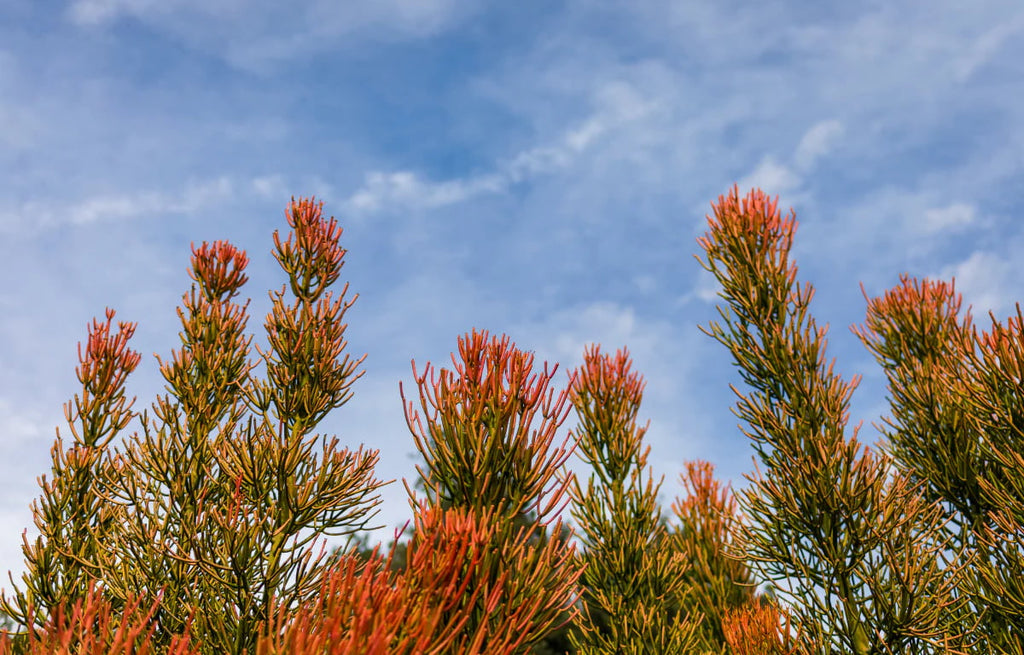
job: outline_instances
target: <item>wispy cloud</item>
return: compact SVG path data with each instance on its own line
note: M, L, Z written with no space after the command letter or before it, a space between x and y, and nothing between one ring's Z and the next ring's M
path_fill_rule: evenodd
M752 188L759 188L774 196L779 193L786 194L792 200L793 196L792 192L799 189L803 178L795 172L788 166L777 161L772 156L765 156L752 172L738 181L741 196L746 194Z
M461 202L482 193L500 192L506 188L508 180L499 174L438 182L426 182L411 170L391 173L372 172L367 174L364 186L349 198L346 205L354 214L370 214L391 209L432 209Z
M239 179L225 175L214 179L188 181L176 192L140 191L105 194L61 202L33 199L6 210L0 209L0 231L26 234L63 225L85 225L126 220L150 219L170 214L193 215L250 195L280 203L293 195L293 189L285 175L270 174L246 179ZM321 180L315 178L304 182L314 195L321 197L332 195L333 189Z
M425 180L413 171L383 172L375 171L367 174L363 186L349 197L344 206L354 214L364 215L397 210L428 210L463 202L484 194L502 193L514 185L570 166L602 137L628 123L642 119L651 110L651 104L639 95L635 89L624 83L611 83L598 90L594 101L598 108L589 118L565 132L551 144L536 146L497 163L491 172L435 182Z
M753 171L741 178L737 183L741 197L754 188L762 189L772 197L783 196L788 207L807 201L811 191L805 187L805 180L814 175L816 166L832 152L844 133L844 127L840 121L832 119L818 122L805 131L787 161L780 161L770 154L764 155ZM786 213L786 207L780 207L780 211Z
M956 290L963 295L965 308L969 304L979 326L984 327L987 322L984 317L992 311L1001 322L1005 314L1012 310L1016 302L1023 302L1024 278L1015 258L1011 258L989 251L975 251L967 258L953 265L943 268L937 278L946 280L955 279Z
M242 68L257 70L292 59L308 57L324 50L382 39L422 38L440 32L474 11L470 5L452 0L353 0L342 2L323 0L301 0L284 5L270 0L75 0L67 6L66 15L74 23L83 27L100 28L128 16L204 50L220 53L228 61Z
M609 355L624 347L629 351L635 371L642 375L646 384L643 404L638 418L641 425L653 416L646 439L652 450L662 454L650 460L656 477L665 476L662 494L667 500L683 492L677 476L686 460L703 459L718 462L720 474L735 475L744 465L724 461L722 449L729 447L700 410L711 376L702 371L710 339L695 330L682 334L668 321L641 311L631 305L605 301L598 301L564 308L531 322L521 321L510 326L510 332L521 346L536 352L536 362L559 362L564 370L563 381L568 379L568 373L582 364L585 348L599 344L602 354ZM577 475L589 476L589 468L581 460L572 466ZM563 427L564 431L575 428L577 419L573 414Z
M844 128L841 122L837 120L826 120L813 125L802 137L793 156L795 166L801 171L808 172L820 158L830 153L839 139L844 135Z
M37 200L31 200L14 209L0 212L0 230L10 232L28 232L61 224L84 225L98 222L122 220L172 213L193 213L225 200L233 195L233 185L229 178L222 177L215 180L189 183L177 195L153 191L94 196L61 205ZM256 190L268 188L269 180L260 180L254 185Z
M68 4L67 15L75 22L86 25L106 23L128 16L140 19L168 20L175 15L201 14L214 21L242 20L242 27L260 25L270 29L274 20L291 15L293 20L277 26L283 29L295 24L305 24L325 34L329 33L340 34L365 31L368 27L385 26L420 34L428 33L447 21L458 9L454 0L356 0L340 4L323 0L303 0L290 4L288 11L274 12L276 3L265 0L161 0L74 0Z
M956 203L945 207L925 210L922 222L922 226L925 231L932 232L947 230L957 230L974 224L977 219L977 213L974 206L963 203Z
M960 82L964 82L983 66L993 60L1008 40L1024 32L1024 13L1018 13L1007 18L975 38L954 61L953 70L956 80Z

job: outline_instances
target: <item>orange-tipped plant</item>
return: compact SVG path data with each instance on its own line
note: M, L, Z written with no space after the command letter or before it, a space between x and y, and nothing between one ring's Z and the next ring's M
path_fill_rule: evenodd
M315 456L316 424L350 398L360 362L345 355L346 288L332 296L343 262L340 227L311 199L291 202L287 239L274 234L275 255L288 277L265 322L269 346L250 362L247 305L234 301L245 281L246 255L224 241L193 248L192 286L180 310L182 347L160 366L168 387L120 452L109 445L135 417L124 383L140 359L128 346L135 324L93 321L77 372L83 389L65 408L74 441L66 450L58 432L52 476L32 512L41 537L25 545L24 590L0 598L0 610L26 627L24 634L0 636L0 654L85 653L432 655L521 655L576 613L582 593L601 613L584 612L574 643L581 653L864 654L1024 652L1024 482L1024 397L1024 314L977 334L949 284L910 281L869 303L867 325L857 332L888 373L893 406L886 452L867 449L847 429L849 398L857 381L844 382L825 361L825 331L809 317L810 285L799 286L789 256L796 224L757 190L741 201L737 190L714 205L701 263L722 283L722 321L705 330L729 348L748 387L736 406L761 465L737 504L703 461L686 465L687 497L672 507L680 525L668 529L656 501L658 485L642 477L648 453L636 421L644 385L624 349L611 358L592 348L561 394L550 388L555 371L534 372L533 359L508 340L475 331L460 338L453 370L415 372L422 416L402 394L407 423L426 464L418 469L426 498L409 493L416 523L401 566L376 554L313 555L312 542L322 535L351 535L367 526L381 482L372 475L378 452L342 449L334 438ZM569 400L581 419L576 438L594 472L585 491L564 468L573 435L557 446L553 437L569 413ZM570 499L588 550L578 559L555 517ZM750 582L754 574L772 583L779 601L755 598Z
M309 199L292 203L286 216L292 232L283 242L275 231L275 255L288 277L288 285L272 296L273 307L265 322L271 347L261 353L268 379L258 380L249 361L246 306L232 300L246 281L247 256L226 241L194 247L191 275L195 282L180 311L182 347L160 366L170 395L158 398L152 417L142 414L143 435L133 434L125 452L95 464L115 430L124 427L132 416L120 400L124 378L137 362L116 339L110 346L109 328L95 330L79 373L85 388L76 401L82 446L68 473L55 467L56 487L44 487L44 506L73 504L69 520L52 512L35 515L43 536L34 549L25 547L29 570L25 578L29 594L16 594L12 615L18 618L30 602L52 608L54 600L77 600L86 577L100 579L104 595L119 607L134 593L162 594L153 645L163 648L192 621L192 632L203 653L253 653L259 626L269 621L274 601L294 609L316 598L326 568L307 545L318 536L350 534L364 527L376 499L370 495L382 484L372 477L377 451L339 449L336 438L323 446L319 459L313 455L315 425L331 410L347 402L358 362L345 355L345 288L337 299L327 288L339 278L345 252L338 242L341 232L335 220L322 217L322 206ZM54 530L71 522L74 534L67 537ZM130 336L130 327L122 327L122 342Z
M43 624L60 605L68 607L85 595L100 570L96 562L98 550L120 523L120 510L100 500L106 447L131 420L133 399L125 399L124 383L142 357L127 346L136 324L119 322L116 334L112 329L115 311L107 309L105 322L94 321L89 328L86 349L79 348L77 375L83 390L63 407L74 441L66 451L58 429L53 449L53 480L40 479L43 495L32 507L35 523L41 534L32 545L23 537L27 571L23 576L25 587L12 598L0 597L0 609L23 626L32 626L28 616L30 607L35 609L34 623Z
M449 652L464 655L511 655L529 635L521 631L523 621L530 622L530 608L524 607L500 632L491 633L486 622L471 622L478 607L494 615L506 597L508 571L497 577L486 577L492 571L485 560L494 557L492 546L497 527L490 512L478 518L464 509L444 510L436 506L418 506L415 535L409 545L407 566L400 572L393 572L390 559L380 559L375 550L367 561L352 553L339 557L314 605L304 607L285 625L286 611L278 613L273 631L261 639L257 655L438 655ZM484 572L483 578L472 572Z
M757 189L742 201L736 188L728 197L720 197L706 235L699 242L707 257L700 263L718 279L725 306L718 309L724 324L714 322L706 332L728 347L750 392L738 393L737 415L749 425L748 434L764 469L743 497L742 509L752 524L740 528L744 550L758 573L775 582L777 590L793 604L796 623L811 653L926 653L932 649L966 647L968 628L959 621L965 600L956 593L965 563L946 567L943 555L951 545L941 532L944 521L939 507L922 496L914 482L894 469L890 458L862 446L854 433L846 436L849 397L857 381L844 382L825 361L825 333L807 313L813 292L809 284L799 285L789 255L796 223L792 215L783 219L774 202Z
M579 525L586 550L580 559L586 596L602 613L585 611L579 622L580 629L569 634L571 643L580 655L635 653L687 653L698 646L695 632L700 616L680 615L687 563L683 554L673 548L666 537L656 496L661 483L654 485L649 470L645 485L642 478L650 447L642 444L646 427L638 427L636 421L645 385L640 375L632 371L628 351L620 350L613 359L595 347L584 352L584 363L574 376L571 398L580 422L577 431L582 458L595 469L584 488L577 482L572 489L572 516Z
M797 655L800 651L797 637L792 633L789 619L785 612L776 605L762 600L745 606L726 610L722 618L723 635L731 655Z
M69 612L64 600L51 610L40 628L36 625L34 608L30 608L29 630L14 637L7 634L0 635L0 655L151 655L158 652L170 655L198 655L189 645L190 638L187 627L183 634L175 637L166 651L154 649L152 640L156 627L153 618L160 602L156 600L145 613L138 598L130 598L117 616L94 582L90 582L84 595L78 598Z
M426 503L447 510L457 509L470 513L479 520L487 515L493 528L489 554L479 567L470 570L474 589L501 575L508 575L501 602L492 610L484 606L481 598L465 600L476 608L467 629L487 626L485 647L498 647L502 635L513 626L519 641L514 652L522 653L556 626L561 614L571 606L579 573L573 565L574 549L557 540L534 539L534 535L551 527L555 535L562 529L561 518L552 524L552 516L560 511L570 479L560 472L571 451L567 440L552 449L555 433L568 414L567 390L557 395L549 388L557 367L534 374L532 355L518 350L508 337L488 339L488 333L474 331L458 340L459 359L452 355L454 370L442 369L436 377L429 363L420 376L413 365L424 420L402 392L407 422L427 466L417 468L426 490ZM405 483L414 507L419 506L412 489ZM535 516L535 522L524 525L523 515Z
M728 486L724 486L714 478L714 467L708 461L685 462L686 471L679 476L687 495L672 504L672 510L679 523L671 533L675 549L685 554L689 566L684 577L687 591L686 606L703 616L697 632L703 648L713 652L722 652L728 642L726 632L726 615L744 607L758 607L750 569L736 545L736 537L741 519L736 499Z
M1024 444L1021 379L1024 368L1024 337L1020 310L1003 325L993 317L991 332L976 332L969 309L960 319L961 298L951 283L902 277L900 285L876 299L869 299L866 326L855 331L874 354L888 376L893 415L886 420L889 449L898 465L914 480L920 482L926 497L941 504L949 521L944 532L957 551L974 554L974 565L960 586L971 602L963 620L973 614L980 619L978 634L984 652L1024 653L1024 541Z

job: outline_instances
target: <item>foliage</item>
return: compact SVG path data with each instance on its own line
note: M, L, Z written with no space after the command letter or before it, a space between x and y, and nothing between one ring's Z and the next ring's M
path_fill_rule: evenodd
M531 655L561 655L576 653L569 642L568 634L575 627L576 609L568 608L560 612L553 628L546 632L541 639L531 646ZM391 571L398 573L406 570L408 559L408 548L417 530L407 524L387 545L387 557ZM557 534L548 534L546 530L534 529L529 532L528 544L534 548L544 548L550 540L557 540L561 548L567 548L574 532L564 523ZM332 553L332 557L340 558L350 554L365 562L373 556L376 549L369 546L368 537L365 533L347 547L337 546ZM536 518L530 512L512 518L513 528L522 531L537 523ZM423 487L423 479L418 479L414 485L417 490ZM601 611L592 607L591 611Z
M939 503L948 522L941 532L957 551L970 553L975 566L960 581L960 591L970 599L971 611L977 614L981 652L1024 653L1024 533L1024 454L1021 373L1024 363L1021 309L1003 325L993 317L991 331L979 333L973 326L970 311L960 320L961 298L952 284L931 280L918 281L903 275L900 285L878 298L869 299L866 325L855 332L875 355L887 375L893 400L893 416L886 421L890 453L911 479L921 484L924 497Z
M707 461L684 462L685 472L679 476L686 494L671 505L679 524L671 531L672 549L684 554L689 565L683 577L687 595L683 606L704 617L696 629L702 650L709 652L727 652L727 643L735 650L742 643L738 637L730 641L727 628L730 616L741 622L747 609L754 617L764 617L764 599L757 596L750 568L736 548L735 541L741 518L737 503L732 491L714 479L714 467Z
M478 520L467 513L430 507L416 513L420 538L410 545L410 563L403 576L391 576L389 562L380 559L374 551L368 560L352 554L341 557L327 573L316 602L293 613L283 604L275 606L273 622L258 634L255 655L438 655L452 651L468 655L511 655L524 639L518 628L531 620L528 611L513 618L504 631L488 637L485 625L467 629L471 601L484 594L483 605L491 614L496 611L507 589L505 576L483 580L484 584L471 586L464 568L476 568L486 556L494 531L493 516L487 515ZM158 602L142 617L135 600L128 602L128 613L115 632L110 603L91 587L84 600L77 600L72 616L66 616L62 604L41 630L34 629L13 639L5 636L0 640L0 655L21 651L30 655L83 653L146 654L154 651L156 626L149 622L158 610ZM174 636L166 652L175 655L197 655L201 652L190 645L189 625L182 635Z
M169 391L148 412L134 413L124 385L142 358L128 346L136 325L93 320L76 370L82 389L64 408L73 440L54 443L52 476L31 508L41 537L23 546L27 567L22 589L0 599L5 626L0 653L340 654L719 653L723 655L1024 653L1024 398L1024 314L979 333L951 284L910 279L868 303L867 324L854 330L887 374L893 411L880 449L866 448L847 429L849 399L858 380L844 381L825 360L826 332L809 316L812 286L799 284L789 256L797 223L757 189L741 201L736 187L714 205L700 263L721 283L721 320L703 329L729 349L745 384L736 408L759 461L752 486L737 497L715 480L710 463L688 462L681 476L687 494L672 505L672 525L661 512L638 417L644 386L625 349L610 357L592 346L562 392L552 388L556 367L539 369L509 339L474 330L459 339L452 370L414 369L419 409L400 386L408 426L424 462L409 493L414 525L403 543L397 534L387 555L369 547L366 532L382 482L373 477L378 451L342 448L313 431L326 414L348 402L362 361L346 355L344 314L356 299L330 291L342 268L341 228L311 199L290 203L286 239L274 232L275 256L288 277L265 321L269 345L250 358L247 304L235 300L246 280L247 255L225 241L193 247L191 288L180 310L182 347L159 365ZM585 487L563 467L576 446L594 470ZM313 556L316 539L330 534L350 537L347 547ZM577 554L570 525L557 516L569 502L585 548ZM580 425L556 445L555 433L574 408ZM142 426L118 449L110 444L137 417ZM754 580L771 584L763 596L754 592Z
M785 612L772 602L762 597L752 604L726 610L721 623L724 638L732 655L796 655L800 650L797 640L792 633L789 619Z
M696 647L696 617L678 615L687 563L682 552L668 550L670 542L664 538L657 501L657 487L649 477L645 487L640 479L650 450L641 444L645 429L635 425L644 386L640 376L632 372L627 351L619 351L614 359L594 348L585 353L585 362L574 378L572 401L580 419L579 444L584 460L595 468L584 490L578 482L573 486L573 516L580 525L586 550L581 562L585 592L604 613L604 620L587 612L581 622L581 630L569 634L576 652L588 655L655 652L668 654L689 652Z
M478 601L469 626L489 625L489 634L498 635L516 613L525 613L532 618L517 629L525 652L548 633L572 603L579 572L573 565L574 549L561 540L544 538L549 525L557 536L562 530L561 518L553 522L548 518L558 512L570 480L560 472L571 451L567 440L552 448L556 431L567 416L567 390L556 396L550 385L558 366L534 373L533 355L517 349L507 336L490 338L487 332L474 331L458 340L459 359L452 355L454 370L441 369L437 376L429 363L419 375L413 362L420 410L416 410L400 387L406 418L416 446L425 459L425 467L417 466L428 506L466 511L475 516L493 512L497 528L490 547L499 555L488 562L489 570L470 571L468 575L507 575L508 593L497 612L487 612ZM414 491L406 484L412 503L416 503ZM520 520L525 515L532 515L532 521ZM420 535L418 530L413 536L413 544Z
M33 502L32 511L41 534L33 547L22 537L28 571L24 576L26 590L17 594L15 607L0 597L0 607L8 618L23 625L28 623L28 607L54 608L63 603L69 605L86 593L97 568L89 566L97 556L99 546L118 522L116 510L103 502L94 490L100 483L105 465L101 458L107 445L132 418L132 401L124 397L123 383L142 358L127 345L135 329L134 324L119 322L117 333L112 332L114 311L107 309L105 322L92 321L84 354L79 345L80 364L76 372L83 391L63 407L75 443L65 451L59 430L53 449L53 482L41 479L43 495L39 503Z
M522 603L513 613L503 605L514 585L506 571L494 576L496 559L520 557L522 544L497 552L492 546L501 526L494 512L476 514L458 509L444 510L437 506L419 506L417 513L416 538L409 543L407 566L394 576L391 563L373 554L368 561L353 553L342 556L329 583L312 606L303 607L293 621L286 623L281 613L275 632L281 636L275 641L268 634L261 642L257 655L356 654L432 654L451 653L508 655L518 651L533 620L534 608ZM493 631L491 622L474 620L478 607L487 617L500 615L506 620L501 630Z
M294 608L314 601L327 571L305 546L319 535L351 533L366 526L380 483L372 477L377 451L339 449L336 438L323 446L318 460L311 452L317 438L311 431L329 411L347 402L358 364L343 353L347 286L336 299L328 287L338 279L345 252L337 243L341 233L336 221L323 219L320 205L304 200L291 205L286 215L292 231L284 241L274 232L276 258L288 276L288 284L272 296L273 306L265 321L270 347L259 353L268 373L264 382L253 375L245 336L246 306L232 301L246 281L247 256L224 241L193 248L191 277L195 281L180 310L182 348L160 365L170 395L159 398L151 416L141 415L143 435L133 434L126 452L101 459L111 438L133 418L122 387L139 357L125 346L135 326L121 323L118 335L111 334L110 323L93 325L78 373L84 389L67 413L77 442L66 455L55 445L54 484L43 486L43 512L35 515L41 535L33 547L26 543L26 593L17 592L13 604L4 599L0 607L24 624L29 604L52 613L60 603L82 599L87 578L95 578L115 608L123 607L131 593L162 594L154 643L163 648L188 625L206 653L252 653L259 626L269 620L275 599Z
M954 652L971 647L973 627L965 596L956 592L967 584L969 557L951 564L943 558L953 545L943 530L944 516L907 473L894 467L892 456L872 451L858 443L856 431L847 439L848 401L856 382L844 382L825 361L825 333L807 313L814 289L796 283L796 266L788 261L796 224L792 215L785 219L758 189L741 201L737 190L720 199L708 221L710 230L700 241L707 258L700 263L718 279L726 306L718 309L724 324L714 323L705 331L729 348L750 393L738 392L737 414L750 426L747 432L764 469L741 501L751 524L740 529L743 550L758 572L776 582L776 588L793 603L797 627L810 653L923 653L938 649ZM925 428L915 437L921 441L933 438ZM781 588L783 579L796 586L796 591Z

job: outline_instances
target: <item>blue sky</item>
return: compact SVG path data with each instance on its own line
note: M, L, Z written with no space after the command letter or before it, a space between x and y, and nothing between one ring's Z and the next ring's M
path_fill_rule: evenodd
M459 2L452 0L295 0L286 12L267 0L4 0L0 5L0 270L0 444L0 572L21 576L21 530L37 535L28 505L41 494L36 478L50 471L54 426L64 423L61 405L76 391L76 346L107 306L139 325L133 344L145 356L129 387L141 410L163 389L153 352L166 356L178 342L175 308L186 289L190 241L227 239L250 252L251 328L257 330L283 277L269 251L290 197L316 195L344 226L345 278L361 296L349 314L350 350L369 354L353 400L321 425L347 445L381 448L377 477L398 480L384 489L379 540L410 515L401 478L414 475L414 447L403 418L397 383L412 384L410 361L446 363L458 336L475 327L506 334L542 361L578 366L585 345L628 346L648 385L641 417L652 421L648 437L667 512L685 460L706 459L737 485L751 468L751 449L737 428L728 383L738 381L725 350L696 329L714 318L714 287L693 259L711 202L738 183L742 192L759 185L801 221L794 252L803 278L817 285L816 318L832 325L830 353L844 375L864 375L851 412L870 443L886 406L882 374L848 328L865 318L859 281L873 296L896 284L900 273L955 279L977 315L1006 316L1024 295L1024 274L1013 261L1024 245L1024 41L1024 9L1017 0L841 3L630 0Z

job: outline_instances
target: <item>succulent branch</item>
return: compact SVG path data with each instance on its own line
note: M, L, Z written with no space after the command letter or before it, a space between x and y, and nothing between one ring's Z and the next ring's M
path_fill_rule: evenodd
M951 545L942 532L945 522L939 507L922 495L917 484L893 469L891 458L860 445L856 429L846 436L849 400L858 379L845 383L825 358L826 328L819 328L808 312L814 288L796 282L797 270L789 256L796 227L794 215L783 218L776 205L757 189L741 200L737 189L713 205L714 215L708 217L709 232L698 241L707 257L699 262L722 284L721 320L702 329L729 349L749 392L738 391L737 415L750 427L746 431L764 468L742 499L742 509L752 524L741 529L743 547L754 567L794 604L795 621L811 653L923 653L932 648L968 648L970 628L959 621L967 600L956 592L966 564L944 566L943 554ZM779 585L783 580L796 586L795 593Z

